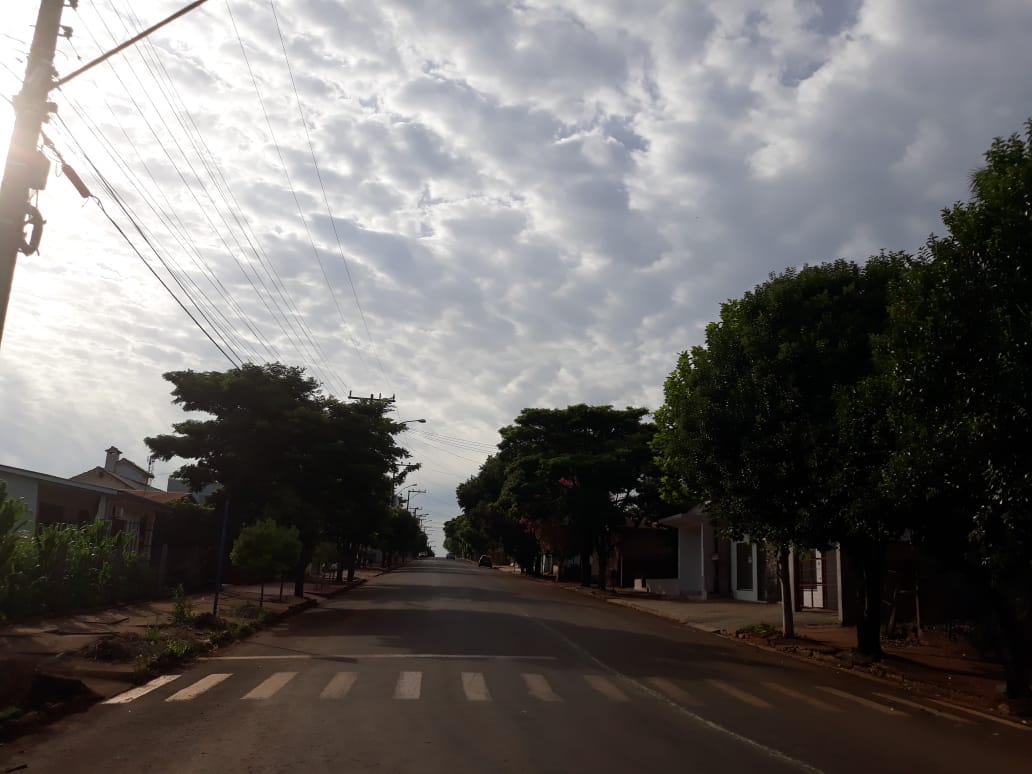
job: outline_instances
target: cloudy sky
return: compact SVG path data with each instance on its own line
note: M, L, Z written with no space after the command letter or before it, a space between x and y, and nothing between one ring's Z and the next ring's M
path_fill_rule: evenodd
M967 181L992 137L1017 131L1032 112L1032 6L1025 0L569 0L280 0L213 0L150 39L54 92L61 118L47 132L154 269L227 352L224 356L196 327L93 202L83 202L66 179L53 175L38 201L47 223L40 254L20 259L0 357L0 462L66 476L99 464L111 443L145 464L143 440L182 417L161 374L172 369L226 369L234 359L304 364L335 394L396 394L398 419L425 418L405 438L422 470L411 480L430 491L411 500L428 511L432 536L439 546L441 522L455 515L454 485L472 474L520 408L585 402L657 407L677 353L697 343L722 303L789 265L917 247L940 226L939 208L967 195ZM62 19L74 32L58 46L57 69L63 74L180 7L182 1L83 0ZM36 12L25 1L5 10L0 49L0 94L15 94ZM0 101L0 133L8 138L12 107ZM176 466L158 462L158 484Z

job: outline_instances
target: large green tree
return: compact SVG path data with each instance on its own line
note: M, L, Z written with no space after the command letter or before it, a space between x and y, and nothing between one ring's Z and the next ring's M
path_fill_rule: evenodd
M792 590L788 581L789 547L820 547L838 541L868 581L862 584L858 648L873 655L880 652L881 567L886 542L903 530L875 485L889 453L882 436L868 437L855 426L861 417L847 405L875 374L872 338L885 330L889 285L905 271L907 260L903 255L882 255L862 265L844 261L786 270L737 299L723 303L719 321L708 326L705 345L682 355L665 385L665 405L656 413L659 430L653 446L662 472L664 493L672 500L705 503L708 512L731 534L777 545L786 636L794 635Z
M638 488L650 469L652 456L648 445L656 428L646 420L649 412L643 408L615 409L611 406L594 406L580 404L561 409L525 408L511 425L501 429L500 455L505 464L505 479L498 502L515 517L538 523L557 524L567 530L581 559L582 583L590 583L590 555L596 551L599 561L599 584L604 587L611 528L623 521L633 500L627 496Z
M1028 618L1032 596L1032 325L1032 121L1027 122L1025 135L995 140L985 155L986 164L972 176L972 199L942 211L948 235L930 238L923 260L901 284L891 309L892 325L883 352L896 401L892 419L901 439L892 479L898 498L916 498L927 515L919 531L931 549L969 572L995 622L1010 696L1029 696L1030 690L1024 657L1028 650L1019 622Z
M304 571L319 541L327 537L337 543L345 556L353 557L357 544L371 539L385 518L391 492L391 474L407 453L392 438L405 427L388 419L381 404L345 404L321 394L318 383L305 375L304 369L277 364L247 365L224 372L178 371L164 375L173 385L173 400L186 411L206 413L205 418L192 418L173 424L174 432L145 439L157 459L183 458L190 461L176 473L196 490L214 482L222 485L221 496L231 503L231 513L273 518L282 524L297 527L304 548L295 571L295 595L303 594ZM235 516L234 533L241 521Z

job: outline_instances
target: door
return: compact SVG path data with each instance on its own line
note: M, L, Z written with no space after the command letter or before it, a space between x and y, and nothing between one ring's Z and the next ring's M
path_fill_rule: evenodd
M754 587L753 545L750 543L740 542L735 544L736 556L736 590L751 591Z
M801 560L799 564L800 576L800 585L802 593L802 607L812 609L823 609L825 605L825 587L822 551L815 551L812 559Z

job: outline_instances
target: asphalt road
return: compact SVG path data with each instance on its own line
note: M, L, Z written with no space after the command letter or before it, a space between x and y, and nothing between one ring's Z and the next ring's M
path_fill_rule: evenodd
M413 773L518 772L522 774L676 772L1032 772L1032 731L949 707L884 684L763 651L544 584L459 562L425 559L384 576L172 676L0 749L0 773L25 763L28 774L90 772L340 772Z

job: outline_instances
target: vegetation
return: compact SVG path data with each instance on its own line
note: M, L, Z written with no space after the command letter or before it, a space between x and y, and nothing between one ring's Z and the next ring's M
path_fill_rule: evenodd
M260 582L259 609L264 605L264 585L267 580L280 578L296 565L302 552L302 545L297 528L280 526L270 518L258 521L243 528L233 544L230 556L232 563L246 574Z
M153 588L149 569L131 548L125 534L111 535L109 522L99 521L87 525L43 525L32 534L22 529L24 514L21 505L7 498L6 485L0 480L0 620L17 620L119 603L145 596Z
M384 404L373 402L343 403L320 392L318 383L299 368L278 364L246 365L223 372L178 371L164 374L173 385L173 399L187 411L206 413L207 419L188 419L173 425L173 433L145 439L157 459L181 457L192 461L175 474L197 490L215 482L223 486L219 498L231 504L232 534L237 535L244 524L241 514L253 514L296 529L303 548L293 569L296 596L303 593L304 572L321 541L333 541L352 578L359 546L376 544L381 533L390 530L392 488L418 465L402 465L409 455L394 439L406 426L390 419Z

